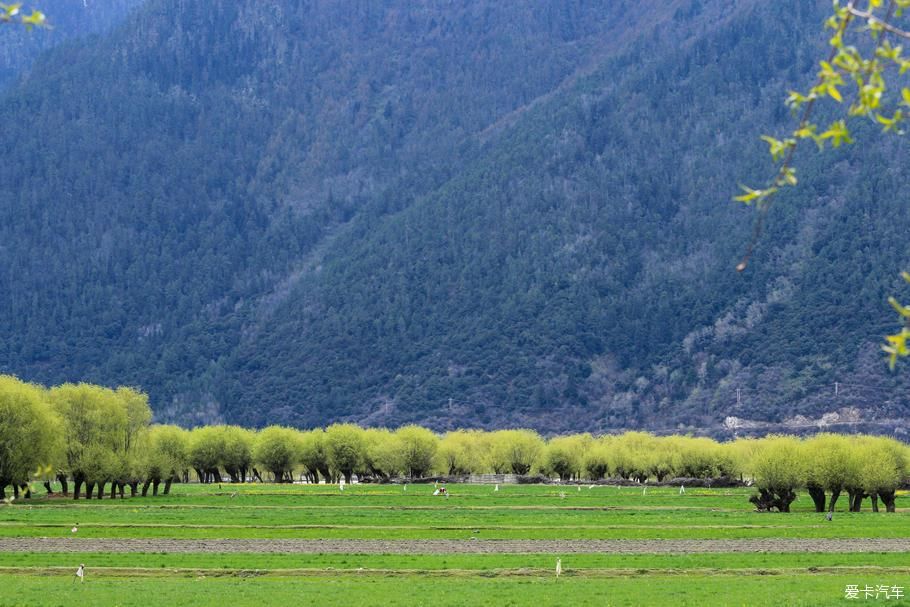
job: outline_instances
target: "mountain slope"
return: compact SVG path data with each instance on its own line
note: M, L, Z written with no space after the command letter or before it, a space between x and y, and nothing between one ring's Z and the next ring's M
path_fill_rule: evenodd
M356 5L156 0L109 35L45 57L29 79L2 100L4 116L40 115L0 134L0 166L16 168L0 190L0 352L0 369L47 382L81 378L103 383L135 383L151 391L159 420L313 424L346 418L374 424L424 423L433 427L529 425L548 430L672 427L715 428L729 415L770 421L858 406L866 418L905 416L909 404L898 397L906 380L886 373L875 349L890 319L882 303L907 255L896 246L908 213L900 189L900 142L799 159L802 185L775 207L753 263L743 276L732 271L751 229L749 212L728 202L735 184L769 170L756 135L789 124L780 102L787 89L810 81L823 40L819 30L824 4L708 3L398 3ZM834 380L844 384L836 401L828 397Z
M767 299L764 281L791 280L762 259L755 264L758 275L741 280L729 268L748 237L748 218L727 202L729 185L749 171L758 151L731 165L742 147L737 132L746 140L781 118L775 111L784 83L779 80L780 67L808 70L815 49L807 45L797 67L773 53L756 62L764 46L798 46L804 24L776 31L762 27L786 16L781 8L776 13L744 11L724 23L720 32L682 41L664 33L638 42L573 88L532 111L482 153L468 170L394 217L364 223L327 256L331 261L294 297L261 338L241 345L237 387L242 397L224 399L249 404L279 395L302 394L305 402L284 414L301 423L318 423L325 408L358 419L394 424L415 420L435 426L528 424L553 430L684 421L709 424L717 418L692 381L694 361L682 360L682 340L745 301ZM752 87L769 82L779 94L756 99ZM751 112L736 112L746 101Z

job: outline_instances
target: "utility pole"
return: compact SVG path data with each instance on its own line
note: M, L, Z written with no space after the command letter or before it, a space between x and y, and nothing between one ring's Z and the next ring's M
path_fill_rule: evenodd
M740 388L737 388L736 390L737 406L740 406L741 404L741 392Z
M835 396L838 396L839 392L839 382L835 382Z

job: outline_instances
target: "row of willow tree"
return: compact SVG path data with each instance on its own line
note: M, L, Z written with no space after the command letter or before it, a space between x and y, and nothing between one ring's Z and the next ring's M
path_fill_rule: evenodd
M73 497L102 497L109 483L111 496L151 492L155 495L163 482L165 495L174 481L227 482L263 481L290 482L298 475L312 482L360 479L421 478L432 474L458 476L482 473L537 474L566 481L614 479L663 482L672 479L726 479L752 482L758 491L751 499L760 510L789 511L798 489L807 489L818 511L833 510L841 493L849 495L849 509L857 512L867 496L877 512L879 499L893 512L896 489L907 480L910 446L884 437L820 434L804 439L787 435L720 443L703 437L653 435L641 432L599 436L580 434L545 439L532 430L458 430L439 435L413 424L394 430L339 424L304 431L275 425L257 431L235 426L207 426L188 430L172 425L152 425L147 395L129 387L111 389L89 384L66 384L49 389L0 374L0 499L6 499L5 487L30 495L32 482L43 482L50 493L54 479Z

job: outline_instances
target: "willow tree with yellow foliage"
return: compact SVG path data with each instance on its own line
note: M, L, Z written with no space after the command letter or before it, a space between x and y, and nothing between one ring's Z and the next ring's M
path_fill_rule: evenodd
M29 480L53 471L51 464L56 458L55 452L59 444L59 419L50 406L46 391L43 387L23 382L12 376L0 375L0 500L7 499L5 488L11 484L17 497L21 489L29 494Z
M97 487L97 497L101 499L106 483L111 482L111 497L117 489L122 498L124 486L138 481L144 471L144 449L148 447L147 435L151 414L146 395L131 388L119 388L115 390L91 384L79 383L56 386L48 391L49 401L62 423L63 446L58 466L73 479L74 485L73 497L78 500L83 483L86 487L85 498L91 499L93 490Z

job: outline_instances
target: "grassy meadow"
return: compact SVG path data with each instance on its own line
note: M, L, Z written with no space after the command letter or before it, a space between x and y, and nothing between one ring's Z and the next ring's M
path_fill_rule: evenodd
M748 501L751 489L687 489L650 487L505 485L449 485L449 497L433 496L433 485L347 485L344 491L325 485L190 485L175 485L170 496L91 501L35 496L0 508L0 605L104 604L109 605L244 604L394 605L645 605L662 604L685 605L830 605L844 602L846 585L910 589L910 554L875 551L875 539L910 538L910 498L899 494L896 513L846 512L846 498L830 522L812 511L812 501L802 493L791 514L757 513ZM564 547L577 540L669 540L761 540L759 549L742 552L699 552L697 541L674 554L630 553L505 553L467 549L447 554L398 541L454 539L469 545L496 544L479 540L559 540ZM133 540L339 540L388 540L388 550L368 553L359 551L286 553L197 551L105 552L80 549L80 541L122 539L124 548ZM850 540L855 552L774 551L775 539ZM860 596L860 602L910 606L907 598L886 598L880 590L878 599ZM53 552L42 551L39 538L59 538ZM72 581L78 564L86 563L86 582ZM556 558L562 559L563 576L555 579Z

